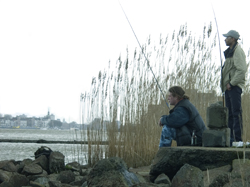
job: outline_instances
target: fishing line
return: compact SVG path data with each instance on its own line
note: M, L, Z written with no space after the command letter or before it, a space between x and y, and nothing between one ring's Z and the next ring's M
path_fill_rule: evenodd
M131 24L120 2L121 1L118 1L125 16L129 24L131 29L132 29L134 35L139 45L139 46L141 49L144 56L147 61L147 64L151 71L155 80L160 91L166 103L168 108L170 109L169 105L162 91L160 86L150 65L149 66L149 61L146 56L142 49L141 45L137 37Z
M212 3L211 4L213 12L216 25L217 29L217 32L219 44L220 57L221 65L221 83L223 83L222 68L222 61L221 50L220 39L218 26L216 17L214 9ZM222 90L222 94L223 106L225 105L224 102L225 104L224 98L224 94Z

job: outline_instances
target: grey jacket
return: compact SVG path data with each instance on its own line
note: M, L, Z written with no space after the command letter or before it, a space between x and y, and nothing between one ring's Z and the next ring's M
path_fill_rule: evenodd
M226 58L222 71L222 75L221 86L222 92L225 92L226 90L226 86L228 83L232 85L233 86L237 86L241 88L241 89L244 87L245 83L245 74L247 70L246 59L245 53L239 44L236 44L234 48L231 51L229 47L224 53Z

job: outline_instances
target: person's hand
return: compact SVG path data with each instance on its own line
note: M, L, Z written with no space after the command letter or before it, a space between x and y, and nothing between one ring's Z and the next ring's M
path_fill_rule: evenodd
M161 122L161 117L158 123L158 124L161 128L163 125Z
M227 86L227 90L231 90L231 86L228 82Z

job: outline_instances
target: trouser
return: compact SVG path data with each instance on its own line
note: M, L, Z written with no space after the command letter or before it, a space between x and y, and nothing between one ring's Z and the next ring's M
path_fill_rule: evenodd
M242 132L243 128L242 123L242 115L241 98L242 90L240 87L236 86L232 86L231 89L232 90L226 90L225 93L226 107L227 107L229 112L228 117L228 126L231 130L230 142L232 146L232 143L234 141L242 141Z
M167 127L165 124L162 128L162 131L160 141L159 148L164 147L171 147L172 139L174 139L175 141L176 137L176 130L173 128Z

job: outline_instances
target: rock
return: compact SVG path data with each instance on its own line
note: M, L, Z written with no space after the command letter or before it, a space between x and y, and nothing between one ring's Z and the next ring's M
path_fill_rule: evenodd
M229 182L230 178L230 174L229 172L227 173L222 173L215 177L209 186L210 187L219 187L223 186Z
M100 186L111 187L115 186L124 187L131 186L135 184L140 184L139 180L135 174L128 171L127 168L128 170L126 163L120 158L116 157L112 157L112 158L100 160L100 161L96 163L96 164L90 172L88 176L87 181L88 187L93 187Z
M167 184L160 184L146 183L142 183L140 184L136 184L131 187L171 187Z
M188 187L204 187L203 175L202 171L198 168L190 165L189 164L185 164L185 165L181 167L179 171L177 172L172 181L172 183L171 187L179 187L183 186Z
M4 161L0 161L0 169L11 172L16 172L17 171L17 167L15 166L13 162L15 161L11 160L6 160Z
M241 178L245 180L250 178L250 160L248 159L242 160L244 159L236 159L234 160L233 160L232 164L232 168L231 177L234 178Z
M11 179L12 173L12 172L5 171L1 169L0 170L0 183L4 182L5 181L9 181L10 177Z
M46 170L44 171L49 172L49 163L47 157L44 155L39 156L37 159L36 159L33 161L32 162L33 164L37 164L41 166L43 170Z
M173 147L171 148L161 148L158 152L151 166L146 166L138 168L130 168L129 172L126 164L122 159L115 157L99 161L92 169L78 164L77 162L72 162L63 167L64 157L60 152L55 154L54 168L69 169L62 171L48 174L44 168L46 168L46 158L49 164L50 162L44 155L39 157L35 160L27 159L20 161L9 160L0 162L1 167L10 170L14 166L19 169L15 172L11 172L0 169L0 187L49 187L91 187L95 186L104 187L115 186L124 187L167 187L179 185L180 186L184 185L184 180L186 186L194 185L201 186L201 171L202 169L204 187L217 187L221 186L225 187L234 186L238 187L243 186L249 186L248 181L250 177L250 162L248 159L250 156L250 150L239 148L222 148L188 147ZM245 150L245 162L237 157L241 158ZM149 178L156 183L150 183ZM172 185L169 177L172 176ZM192 183L196 180L196 184Z
M59 175L58 176L57 180L61 181L61 183L65 183L69 184L69 183L74 181L75 180L75 176L71 170L67 170L65 171L61 171Z
M227 107L223 107L223 106L217 103L213 104L211 104L208 108L207 106L206 120L206 124L208 128L226 128L228 123L227 124L228 118L228 111Z
M75 176L75 181L71 182L70 181L70 185L80 186L85 182L87 181L87 177L85 176Z
M79 163L75 162L71 162L71 163L66 164L65 168L69 170L76 171L80 172L81 168L81 165Z
M238 149L238 153L232 148L222 148L220 149L216 148L194 147L167 147L165 148L161 148L157 153L154 159L150 169L150 179L152 183L160 174L165 173L171 180L180 168L186 163L191 165L197 167L203 171L231 164L232 160L237 159L238 157L242 158L243 153L243 149ZM246 158L250 158L250 151L246 151Z
M18 187L27 186L29 183L29 181L25 176L18 173L14 172L10 178L9 181L5 181L0 184L0 187Z
M154 182L156 184L166 184L171 185L171 182L168 176L164 174L162 174L158 176Z
M50 187L61 187L61 182L59 181L50 181L48 182L49 186Z
M31 181L34 181L39 178L44 177L48 177L48 174L44 169L41 174L35 175L30 175L26 177Z
M250 181L245 181L239 178L235 179L229 180L231 181L223 186L224 187L246 187L250 186Z
M41 178L37 178L37 179L33 181L37 183L38 183L42 185L47 185L49 181L50 180L46 177L39 177Z
M21 161L18 167L18 173L21 173L23 169L25 166L26 165L28 165L34 161L30 159L23 159L25 160Z
M30 186L33 187L45 187L45 186L37 182L31 181L30 182Z
M87 181L83 183L81 187L88 187L87 182Z
M35 175L42 174L43 171L42 167L36 164L30 163L32 164L26 165L23 169L22 174L27 175L25 176L31 175Z
M52 152L49 157L49 173L60 173L60 172L65 170L65 160L64 162L65 157L62 153L58 152Z
M223 128L221 129L208 129L204 130L203 134L202 135L202 146L205 147L230 147L230 132L231 132L230 128Z
M204 182L204 187L208 187L211 183L218 183L214 181L219 181L223 180L219 178L224 177L221 175L225 175L223 174L229 175L231 170L232 170L232 166L231 165L227 165L225 166L224 166L217 168L212 169L204 171L203 170Z

